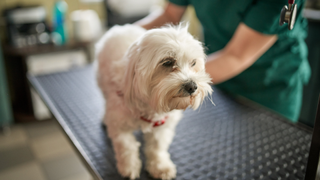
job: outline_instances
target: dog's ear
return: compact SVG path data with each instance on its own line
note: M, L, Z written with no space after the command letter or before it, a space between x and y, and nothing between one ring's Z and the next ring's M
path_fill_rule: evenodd
M125 55L125 58L128 62L128 66L126 70L122 85L123 95L124 93L124 99L127 104L132 110L136 108L140 109L142 105L140 88L141 88L140 76L137 71L137 64L138 64L141 57L140 56L140 51L138 43L133 43L135 44L131 45L129 49Z

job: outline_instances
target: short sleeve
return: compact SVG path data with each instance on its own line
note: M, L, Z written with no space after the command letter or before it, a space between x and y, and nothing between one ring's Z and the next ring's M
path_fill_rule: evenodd
M288 3L288 1L286 0L258 0L250 6L244 15L243 22L245 24L249 27L255 30L264 34L279 34L281 30L283 30L284 26L280 26L279 23L280 14L282 7Z
M185 6L189 5L189 0L169 0L169 2L170 2L177 5L181 6Z

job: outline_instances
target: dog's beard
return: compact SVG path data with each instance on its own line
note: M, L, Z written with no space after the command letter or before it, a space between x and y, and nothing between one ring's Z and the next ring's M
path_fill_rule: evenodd
M171 111L175 109L182 109L184 110L189 107L193 109L197 109L201 103L208 94L212 92L212 89L208 83L210 82L210 78L204 73L198 73L196 77L194 78L196 83L198 87L196 91L190 95L184 91L183 86L185 80L177 74L171 74L164 78L160 82L156 80L151 83L150 103L149 103L156 112L167 112Z

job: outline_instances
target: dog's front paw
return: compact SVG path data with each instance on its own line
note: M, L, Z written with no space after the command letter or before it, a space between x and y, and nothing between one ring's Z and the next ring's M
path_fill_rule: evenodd
M131 162L119 163L117 165L118 170L122 177L130 178L132 180L136 179L140 177L141 166L141 162L140 159L138 159L131 161Z
M147 162L147 168L146 166L147 171L151 174L152 177L164 180L170 180L175 178L176 176L176 167L173 162L169 159L164 158L164 159L153 160L149 162Z

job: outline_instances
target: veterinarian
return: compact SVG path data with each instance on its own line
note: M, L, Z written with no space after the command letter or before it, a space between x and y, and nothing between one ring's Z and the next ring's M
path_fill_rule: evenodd
M301 109L303 86L308 82L310 75L310 68L307 59L307 47L305 43L307 22L302 16L302 9L304 4L304 0L297 0L298 9L295 26L290 32L286 26L279 26L279 20L281 8L289 2L286 0L244 0L240 1L222 0L170 0L163 12L156 14L151 14L145 18L137 22L137 24L147 29L161 26L167 23L178 24L188 5L193 5L197 16L203 27L204 39L208 57L206 65L206 71L211 75L213 83L221 89L231 94L243 96L276 111L295 123L298 119Z

